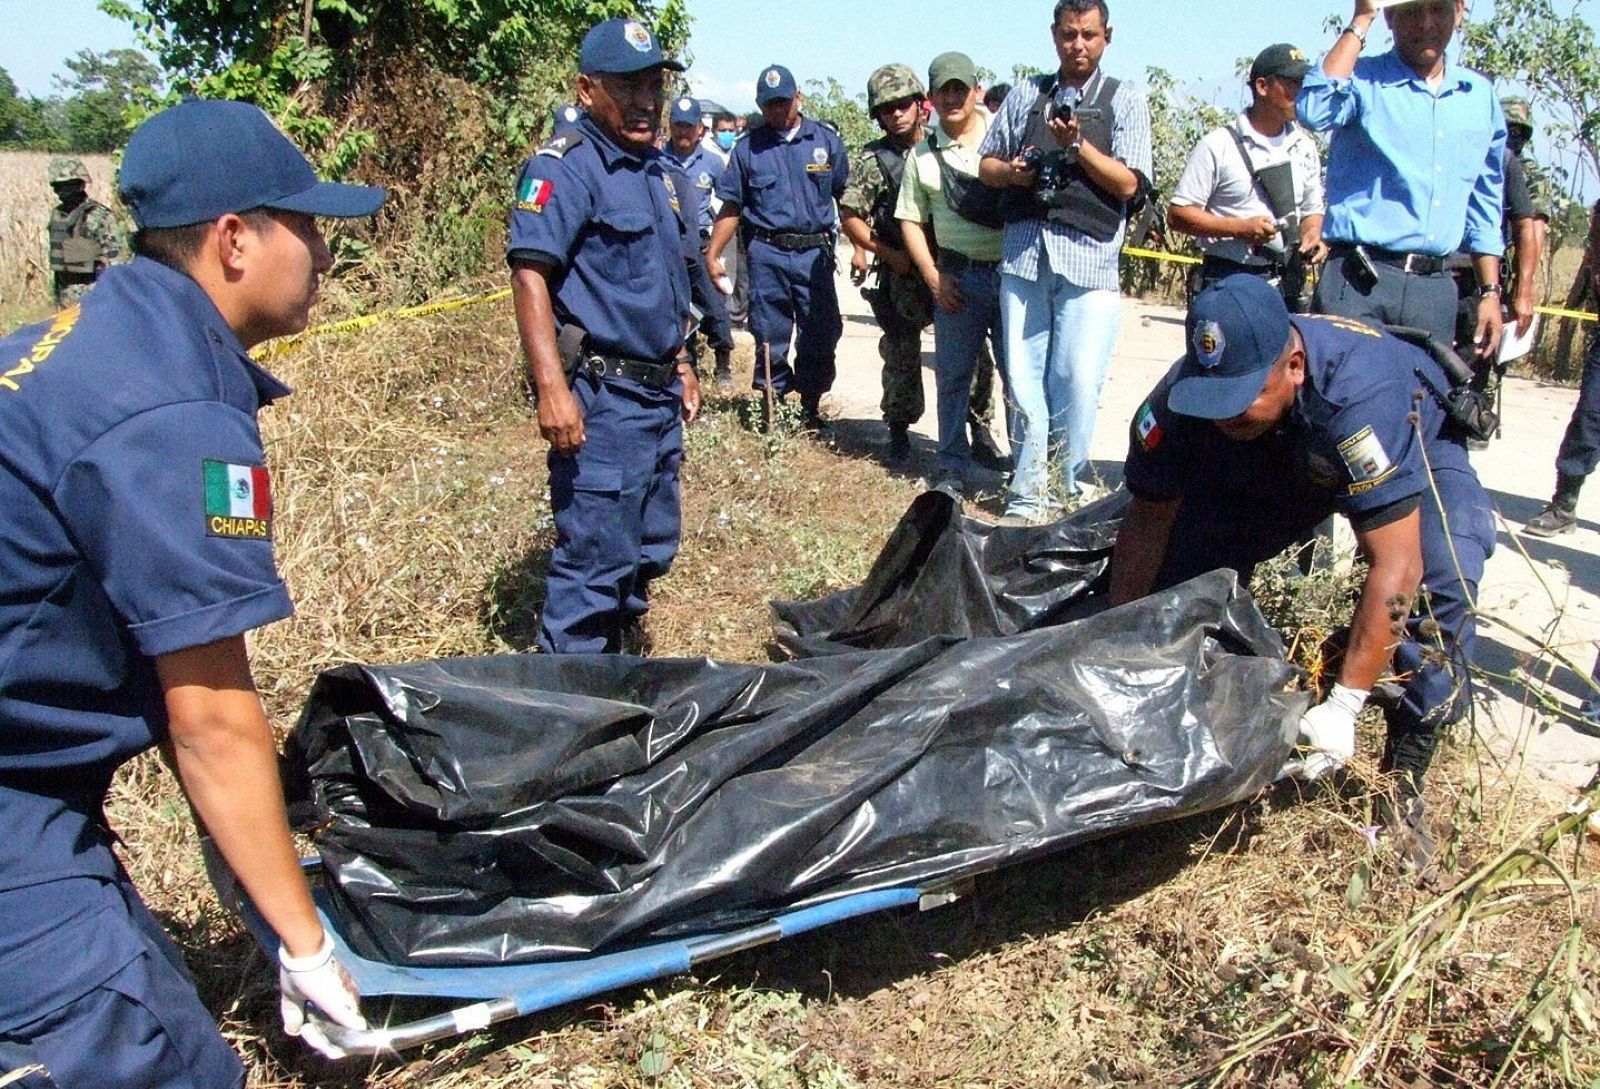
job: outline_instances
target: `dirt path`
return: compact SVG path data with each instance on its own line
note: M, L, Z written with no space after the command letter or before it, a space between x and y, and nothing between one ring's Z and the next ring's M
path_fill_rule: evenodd
M1502 518L1497 550L1490 560L1481 589L1481 610L1487 618L1480 629L1478 663L1497 680L1479 716L1514 772L1513 754L1525 745L1530 774L1549 783L1583 786L1600 762L1600 739L1575 731L1549 708L1574 711L1584 691L1600 630L1600 488L1591 488L1579 503L1580 525L1575 533L1544 542L1517 532L1548 498L1554 479L1554 455L1576 399L1576 391L1512 377L1505 385L1503 437L1472 459ZM1095 469L1109 485L1119 481L1128 421L1152 385L1183 350L1183 310L1128 300L1091 452ZM876 348L878 334L860 294L841 276L837 282L846 325L829 412L838 419L841 446L864 453L874 451L884 438L878 407L881 364ZM917 471L932 472L935 430L931 335L924 338L924 384L928 410L916 427ZM1579 671L1556 666L1549 654L1538 655L1534 643L1516 632L1544 639ZM998 487L998 477L979 480Z

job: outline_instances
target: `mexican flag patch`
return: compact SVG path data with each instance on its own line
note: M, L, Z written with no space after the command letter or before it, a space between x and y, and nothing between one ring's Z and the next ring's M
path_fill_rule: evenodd
M204 505L207 535L215 537L246 539L271 539L272 504L269 475L264 467L239 465L208 459L203 462L204 490Z
M1151 406L1147 402L1142 408L1136 419L1135 427L1141 447L1147 452L1153 451L1158 445L1162 436L1162 430Z
M516 203L517 209L536 213L542 213L553 192L553 183L547 180L526 176L519 187Z

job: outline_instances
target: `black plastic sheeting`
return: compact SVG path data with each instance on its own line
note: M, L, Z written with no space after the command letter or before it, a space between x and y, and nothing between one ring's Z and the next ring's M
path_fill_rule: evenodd
M1066 621L1104 606L1089 595L1106 581L1113 545L1129 495L1120 489L1061 520L1037 527L1006 527L962 517L953 498L933 490L915 500L892 533L863 585L807 602L774 602L776 641L795 658L848 650L905 646L933 636L979 637L1008 635Z
M1036 625L1065 615L1103 573L1107 541L1093 514L1064 531L976 528L937 501L918 500L896 538L929 548L892 577L880 570L832 616L857 615L850 637L874 627L887 642L938 623L941 607L915 600L983 584L995 590L993 608L966 629L883 649L839 649L840 624L802 636L830 653L777 665L738 665L687 659L524 655L331 670L318 679L290 748L302 811L316 827L340 930L360 954L396 963L469 966L556 958L751 923L782 909L862 890L966 876L1099 836L1228 805L1266 786L1289 754L1305 696L1293 693L1280 642L1230 572L1218 571L1158 595L1061 624ZM1071 593L1054 593L1049 572L1056 564ZM1032 629L998 637L959 637L997 628ZM901 563L904 550L892 542L879 565Z

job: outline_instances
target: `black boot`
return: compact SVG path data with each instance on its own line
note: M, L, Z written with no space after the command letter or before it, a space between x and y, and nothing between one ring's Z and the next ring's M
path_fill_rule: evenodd
M908 424L889 422L889 438L884 453L884 464L890 467L902 467L911 461L912 455Z
M714 379L716 387L719 392L730 392L733 386L731 371L731 353L729 349L719 347L715 352L715 362Z
M831 424L821 416L820 405L821 395L801 393L802 427L821 441L830 442L833 436Z
M1558 473L1557 486L1552 499L1543 510L1526 524L1523 532L1536 537L1549 537L1573 531L1577 523L1575 508L1584 477L1569 477Z
M974 463L982 468L1001 473L1009 472L1012 467L1011 458L1000 450L991 433L975 421L970 427L971 441L971 456Z

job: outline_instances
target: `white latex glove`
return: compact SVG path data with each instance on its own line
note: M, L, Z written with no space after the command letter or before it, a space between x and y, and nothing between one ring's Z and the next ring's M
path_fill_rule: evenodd
M241 909L242 897L240 887L235 876L225 860L213 838L208 835L201 835L199 842L204 869L222 907L231 914L238 914Z
M314 954L300 958L291 957L283 946L279 948L280 1011L285 1030L289 1035L298 1037L321 1054L332 1059L345 1058L347 1053L331 1042L318 1024L309 1016L306 1008L308 1003L323 1017L347 1028L365 1030L369 1026L359 1012L359 994L352 980L334 955L334 943L326 931L321 948Z
M1299 724L1298 746L1308 752L1285 767L1287 773L1306 782L1314 781L1342 767L1354 755L1356 721L1369 693L1336 683L1325 700L1304 713Z

